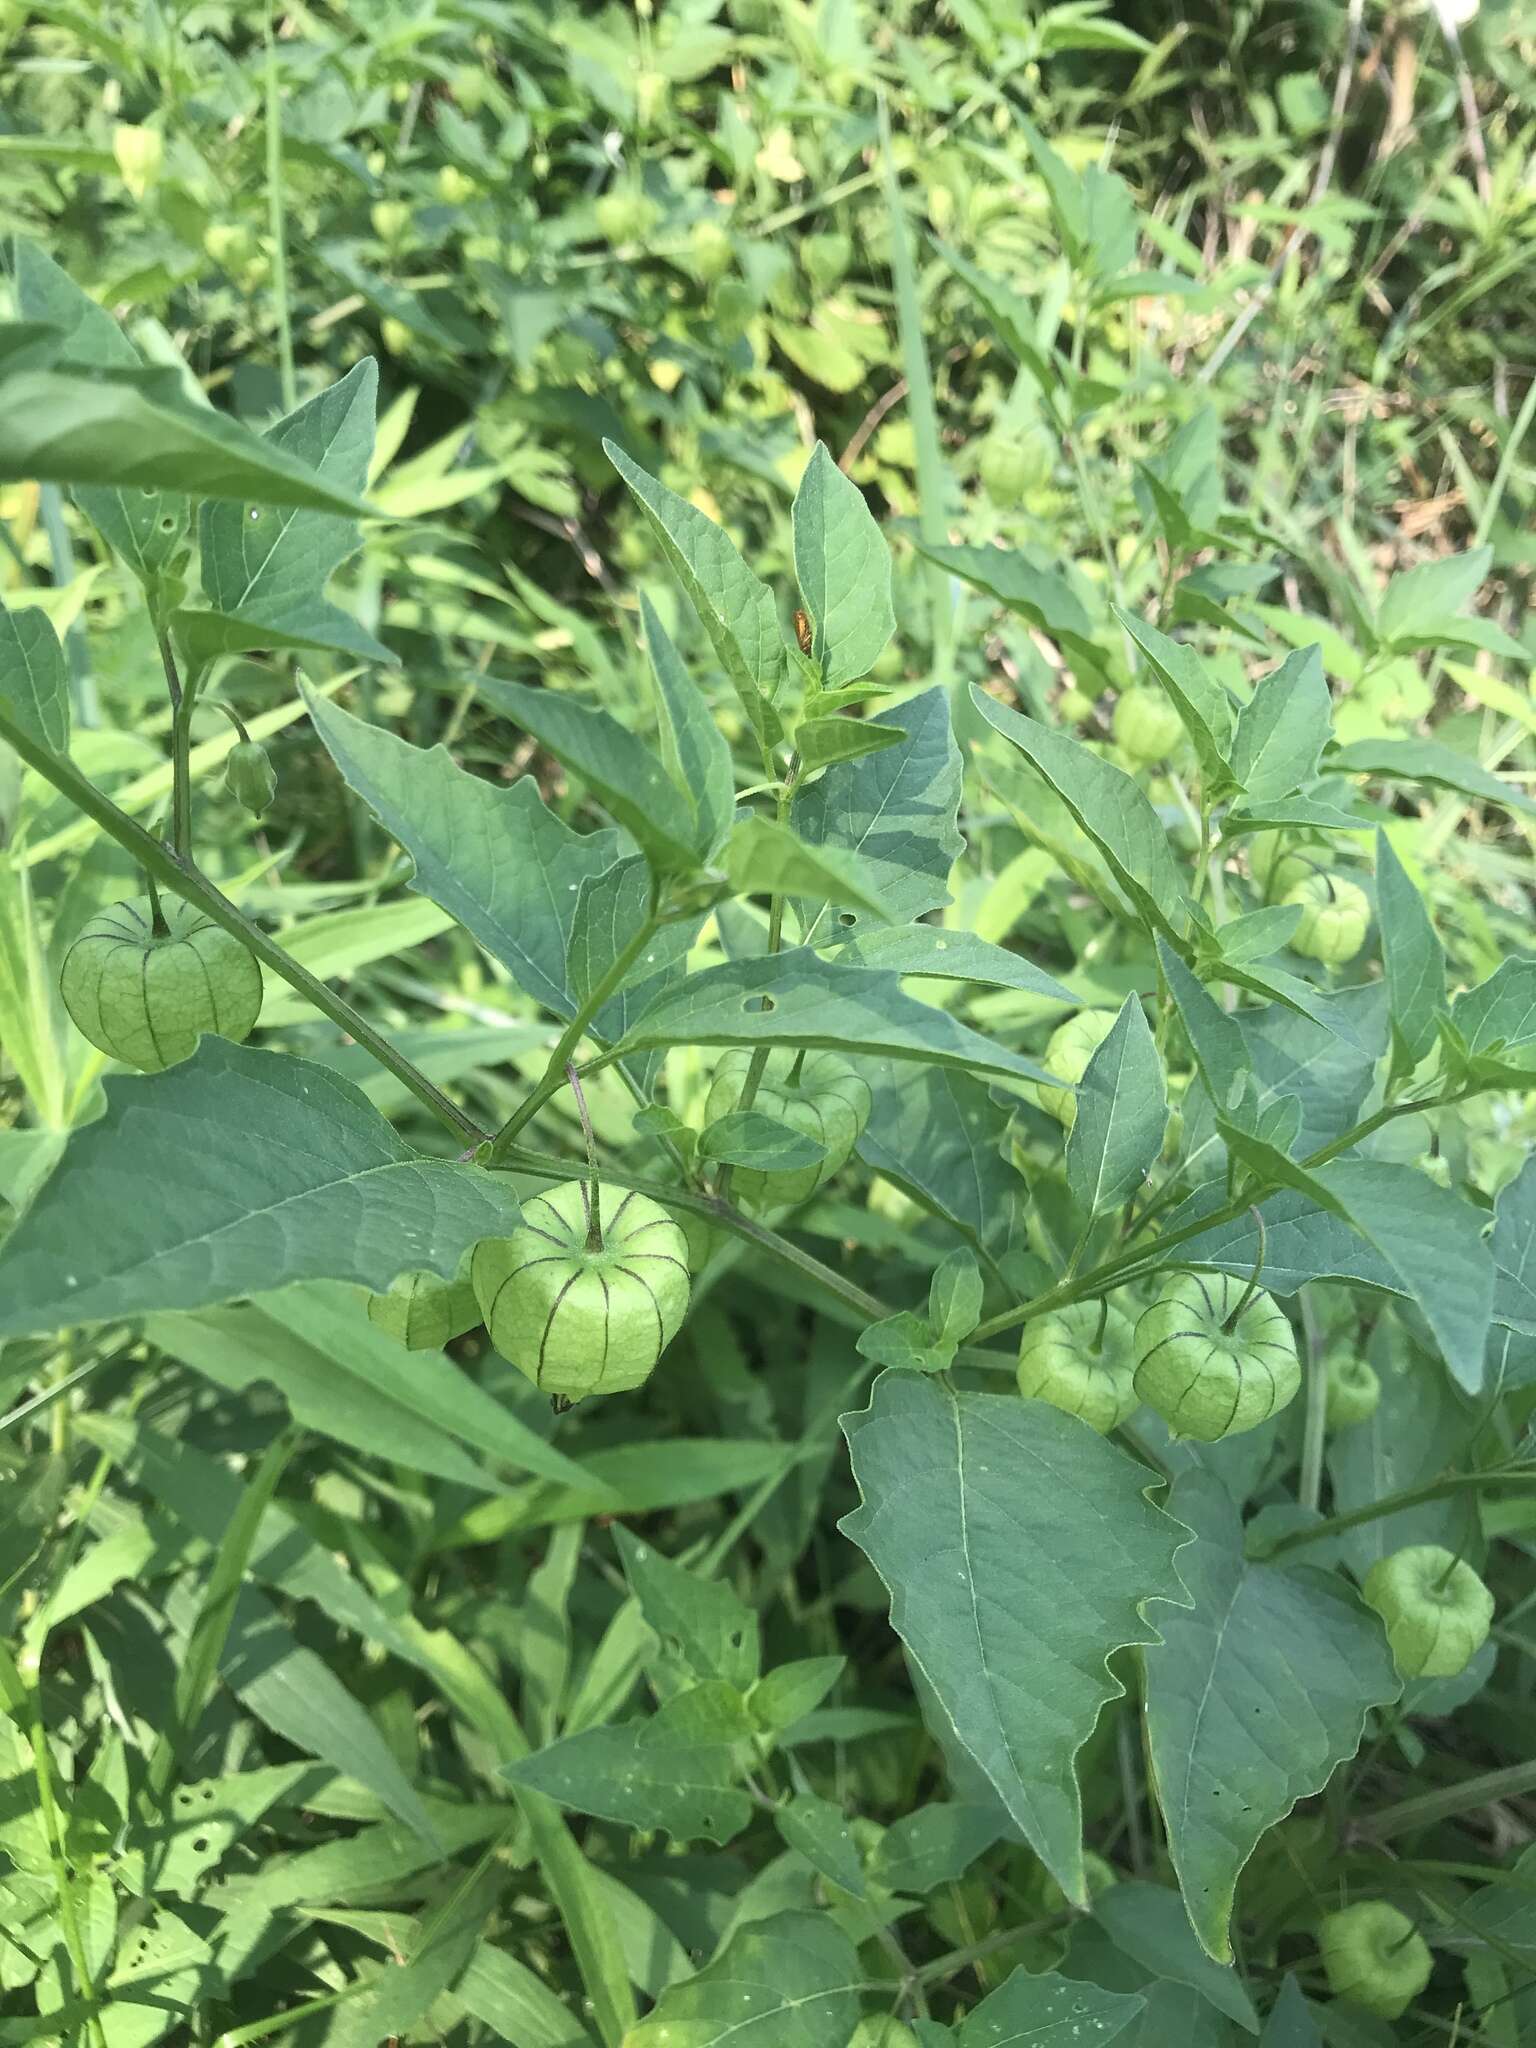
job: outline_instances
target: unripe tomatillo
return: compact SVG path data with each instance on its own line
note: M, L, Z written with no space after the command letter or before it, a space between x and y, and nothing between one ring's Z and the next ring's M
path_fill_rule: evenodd
M1185 1272L1173 1273L1137 1321L1135 1391L1164 1419L1173 1435L1209 1443L1255 1427L1288 1405L1300 1386L1300 1370L1294 1336L1285 1314L1268 1294L1228 1274Z
M408 203L398 200L381 200L370 207L370 222L376 236L383 242L392 243L403 237L411 222L411 209Z
M1433 1965L1430 1949L1410 1919L1389 1902L1362 1901L1326 1916L1319 1927L1318 1942L1326 1978L1334 1995L1384 2019L1397 2019L1427 1986Z
M475 179L453 164L444 164L437 172L436 183L439 196L447 203L453 205L464 205L476 195L478 188Z
M1150 765L1165 759L1179 746L1184 730L1178 711L1161 690L1150 686L1138 685L1121 692L1114 707L1112 726L1115 741L1127 758L1137 765Z
M1364 1600L1382 1618L1398 1672L1405 1678L1448 1678L1461 1673L1489 1635L1495 1609L1492 1593L1472 1566L1439 1545L1426 1544L1407 1546L1375 1562L1361 1587Z
M1283 902L1301 906L1302 916L1288 943L1293 951L1328 965L1341 965L1353 959L1363 944L1371 920L1370 900L1358 885L1342 877L1313 872L1287 890Z
M729 232L719 221L706 218L694 223L689 235L689 259L694 276L703 284L714 283L728 273L735 260L734 245Z
M1323 1363L1326 1380L1326 1421L1330 1428L1351 1427L1369 1419L1378 1408L1381 1392L1379 1377L1369 1361L1360 1356L1352 1342L1326 1353Z
M212 261L233 275L241 271L260 253L255 237L247 227L233 223L211 223L203 234L203 249Z
M658 209L654 201L641 191L631 188L618 187L601 195L594 204L594 217L599 231L610 244L616 246L642 239L654 226L658 217Z
M1134 1328L1129 1318L1106 1300L1077 1302L1025 1324L1021 1338L1017 1382L1022 1395L1043 1400L1067 1413L1078 1416L1102 1435L1119 1426L1139 1403L1133 1382L1135 1369Z
M417 1271L399 1275L387 1291L370 1293L367 1304L369 1320L410 1349L439 1350L477 1324L481 1316L472 1286L467 1279L444 1280L431 1272Z
M1086 1010L1077 1013L1055 1029L1047 1043L1041 1063L1048 1071L1071 1086L1061 1089L1037 1087L1039 1105L1071 1131L1076 1117L1075 1084L1081 1081L1094 1053L1107 1037L1115 1022L1115 1013L1105 1010Z
M1095 700L1087 693L1076 688L1070 688L1063 691L1057 701L1057 712L1062 721L1078 724L1086 723L1095 713Z
M780 1048L771 1052L750 1107L824 1144L825 1156L808 1167L773 1170L741 1167L733 1168L732 1189L743 1202L753 1206L799 1203L808 1199L846 1163L869 1117L873 1101L868 1083L850 1062L833 1051ZM729 1050L717 1069L706 1100L706 1120L711 1124L737 1108L753 1057L749 1048Z
M63 961L59 990L72 1022L90 1042L118 1060L146 1071L158 1071L191 1055L201 1033L214 1033L238 1042L245 1039L256 1022L262 1003L262 977L258 962L242 942L191 905L169 898L158 921L150 899L115 904L90 920L70 946Z
M1049 477L1052 459L1049 438L1038 424L1004 425L995 428L982 444L978 459L978 474L990 501L1001 510L1017 508L1026 493L1036 488Z
M276 774L266 750L259 742L242 739L232 748L226 764L226 786L237 801L254 816L260 816L272 805L277 789Z
M164 141L159 131L148 127L124 124L114 130L112 142L113 154L124 184L135 199L142 200L160 175L164 156Z
M571 1399L630 1390L644 1382L683 1321L691 1287L684 1235L673 1218L653 1199L631 1191L599 1203L598 1229L592 1229L591 1183L572 1180L525 1202L521 1226L510 1237L482 1240L471 1255L471 1282L494 1348L544 1391Z

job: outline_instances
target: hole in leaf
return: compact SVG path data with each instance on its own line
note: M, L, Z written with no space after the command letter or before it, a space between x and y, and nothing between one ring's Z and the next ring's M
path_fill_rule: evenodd
M849 911L845 911L838 914L838 924L845 928L854 926L857 922L857 914Z

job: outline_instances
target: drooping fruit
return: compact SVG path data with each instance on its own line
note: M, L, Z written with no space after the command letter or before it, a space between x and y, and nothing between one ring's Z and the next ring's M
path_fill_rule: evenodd
M178 899L163 902L163 929L156 931L152 906L146 898L118 903L92 918L69 947L61 969L60 993L73 1023L90 1042L119 1061L146 1071L158 1071L190 1056L203 1032L243 1042L257 1021L263 994L260 966L245 945L202 912Z
M370 1293L366 1307L370 1321L410 1349L439 1350L480 1321L480 1312L472 1286L466 1278L446 1281L431 1272L419 1271L399 1275L387 1291Z
M1148 766L1166 759L1179 745L1185 731L1176 709L1161 689L1138 684L1120 693L1114 708L1112 726L1115 741L1127 758L1136 765Z
M1119 1426L1139 1403L1134 1384L1135 1364L1134 1328L1128 1316L1108 1302L1081 1301L1025 1324L1021 1338L1017 1382L1022 1395L1039 1399L1080 1418L1102 1435Z
M1363 889L1349 879L1325 873L1311 873L1288 889L1283 902L1301 906L1302 916L1289 941L1292 950L1327 965L1342 965L1353 959L1363 944L1371 919L1370 902Z
M1040 1107L1056 1118L1069 1132L1074 1126L1077 1108L1075 1086L1083 1078L1093 1054L1107 1037L1115 1022L1115 1013L1105 1010L1085 1010L1077 1013L1055 1029L1047 1043L1041 1064L1059 1079L1072 1085L1062 1089L1036 1088Z
M779 1048L771 1052L750 1107L824 1144L824 1156L810 1166L784 1169L734 1168L732 1186L735 1196L751 1207L803 1203L838 1172L848 1159L869 1117L873 1099L868 1083L850 1062L836 1052ZM750 1048L735 1048L724 1055L712 1081L706 1103L706 1119L711 1124L737 1108L752 1060Z
M1301 1385L1295 1338L1285 1314L1268 1294L1228 1274L1187 1272L1172 1274L1137 1322L1135 1388L1138 1396L1163 1417L1173 1435L1209 1443L1255 1427L1288 1405Z
M1324 1917L1317 1937L1325 1974L1335 1996L1387 2020L1397 2019L1424 1990L1432 1973L1433 1959L1427 1944L1407 1916L1389 1902L1377 1900L1356 1903Z
M1397 1669L1404 1678L1447 1678L1461 1673L1489 1635L1495 1610L1493 1595L1473 1567L1439 1545L1409 1545L1375 1562L1361 1587L1364 1600L1382 1618Z

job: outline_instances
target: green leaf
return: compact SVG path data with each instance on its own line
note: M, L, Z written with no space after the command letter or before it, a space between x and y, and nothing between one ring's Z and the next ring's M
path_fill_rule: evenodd
M696 611L762 745L770 748L780 736L779 719L771 707L786 672L786 651L772 590L747 567L731 539L706 516L639 467L611 440L603 441L605 453L642 508L668 562Z
M697 847L703 860L711 860L728 833L735 813L735 783L730 745L710 712L708 702L687 671L647 596L640 592L641 619L657 691L662 759L671 778L698 813Z
M981 1318L984 1298L984 1286L975 1256L969 1248L961 1246L947 1255L934 1270L929 1293L929 1319L936 1337L940 1342L955 1345L963 1341L975 1329Z
M958 1802L927 1805L899 1816L884 1833L870 1857L869 1875L875 1883L892 1892L920 1896L959 1878L991 1846L1001 1832L1002 1816L995 1802L983 1805Z
M441 746L420 750L385 729L368 724L304 688L311 719L343 776L414 862L413 888L442 906L544 1007L568 1018L576 1008L566 977L569 939L583 882L611 870L621 853L619 834L611 830L577 835L544 805L532 776L505 786L459 769Z
M934 688L867 722L898 725L907 735L902 744L874 755L834 765L794 798L792 826L806 845L860 857L891 918L910 921L948 904L947 876L964 845L956 824L962 785L961 759L951 733L947 694ZM845 936L866 929L865 918L836 919L830 901L813 895L801 907L807 943L840 927Z
M1102 660L1094 645L1095 624L1067 581L1058 571L1033 560L1027 553L995 546L929 545L917 539L917 551L949 573L974 586L1051 638L1060 640L1075 652L1091 654L1095 668Z
M1146 1711L1151 1763L1172 1857L1192 1925L1207 1953L1219 1962L1231 1961L1230 1921L1238 1877L1263 1835L1301 1800L1322 1791L1338 1764L1357 1753L1369 1712L1396 1699L1401 1689L1380 1624L1338 1576L1305 1567L1288 1570L1244 1560L1242 1519L1226 1487L1211 1473L1190 1469L1176 1478L1167 1511L1195 1532L1196 1542L1180 1554L1179 1568L1194 1605L1162 1618L1162 1645L1145 1651Z
M894 972L904 976L975 983L1015 989L1076 1007L1080 999L1056 979L1015 952L991 942L973 932L917 923L870 931L846 944L836 957L843 962Z
M62 648L45 613L33 606L10 610L0 603L0 695L18 726L38 744L57 754L68 754L70 730L70 707L67 676Z
M1215 965L1240 966L1271 958L1288 943L1301 919L1301 905L1275 903L1225 921L1215 932Z
M366 662L390 662L390 652L324 595L330 575L357 551L362 541L355 520L315 510L225 504L204 504L199 519L201 579L204 592L215 613L249 631L258 646L274 631L285 645L332 649ZM265 447L303 464L341 495L355 499L366 487L374 442L377 365L366 356L343 378L276 423L263 438ZM184 614L175 622L184 633Z
M566 984L570 1000L579 1006L594 992L652 911L653 885L647 861L635 855L596 875L582 878L567 942ZM656 931L618 990L605 1001L591 1022L592 1035L604 1042L617 1038L663 988L678 979L701 922L696 918L670 923Z
M1148 926L1178 940L1187 932L1190 924L1188 895L1159 819L1144 793L1130 776L1063 735L1000 704L983 691L973 688L972 699L990 725L1017 747L1059 795L1074 819L1099 850L1117 881Z
M1194 746L1201 767L1205 800L1221 795L1233 786L1232 756L1235 733L1231 701L1224 689L1212 680L1191 647L1166 636L1135 615L1117 606L1113 608L1117 619L1145 655L1174 704Z
M1427 562L1392 577L1377 612L1376 631L1382 643L1388 646L1412 647L1472 600L1489 573L1493 557L1492 547L1482 546Z
M1382 1317L1367 1343L1367 1357L1379 1376L1380 1396L1375 1413L1364 1421L1328 1434L1327 1463L1334 1508L1341 1514L1369 1507L1392 1495L1427 1485L1464 1460L1479 1420L1435 1360L1396 1329L1392 1318ZM1409 1544L1435 1543L1459 1552L1477 1529L1477 1508L1464 1497L1424 1502L1388 1516L1376 1516L1339 1534L1337 1549L1348 1569L1360 1580L1378 1560Z
M354 517L367 516L369 508L349 494L328 485L303 463L270 446L228 416L187 403L179 372L161 369L140 371L35 371L18 373L0 381L0 481L43 481L155 491L173 491L260 506L297 506Z
M1536 959L1514 956L1505 959L1488 979L1459 994L1451 1005L1450 1016L1456 1058L1481 1085L1504 1083L1520 1084L1536 1072Z
M1323 764L1329 773L1356 774L1391 781L1422 782L1495 803L1526 816L1536 816L1536 801L1515 785L1485 770L1477 761L1435 741L1426 739L1366 738L1338 747Z
M469 1166L418 1156L353 1085L314 1063L206 1037L192 1059L156 1075L110 1078L104 1116L72 1134L61 1164L0 1252L0 1335L35 1333L162 1309L195 1308L302 1279L339 1277L382 1291L403 1270L429 1270L449 1279L467 1247L483 1236L506 1234L518 1221L516 1199L501 1180Z
M762 816L742 819L731 831L725 854L725 872L733 894L800 894L818 901L852 906L878 920L887 921L892 915L880 891L879 878L872 864L859 853L840 847L809 844L787 826Z
M1017 114L1016 122L1047 191L1053 218L1066 252L1076 268L1082 265L1089 252L1090 225L1088 204L1083 183L1025 116Z
M1140 1187L1162 1147L1167 1124L1167 1093L1161 1062L1138 996L1128 996L1110 1033L1092 1055L1077 1094L1077 1114L1066 1145L1067 1181L1074 1199L1089 1218L1124 1204Z
M1218 1110L1235 1108L1251 1063L1242 1028L1236 1018L1223 1010L1188 967L1159 934L1156 942L1159 964L1182 1021L1204 1084Z
M766 1170L790 1170L812 1166L826 1157L826 1147L819 1140L759 1111L732 1111L708 1125L698 1141L699 1158Z
M1172 1561L1185 1532L1144 1498L1146 1471L1074 1418L1009 1395L950 1393L933 1379L889 1371L876 1381L868 1409L843 1419L862 1504L840 1527L866 1553L892 1596L892 1624L940 1701L960 1743L984 1770L1010 1814L1070 1898L1086 1903L1081 1808L1074 1763L1106 1703L1124 1692L1106 1661L1123 1646L1158 1640L1143 1614L1149 1601L1184 1598Z
M730 1687L714 1683L677 1696L649 1719L588 1729L502 1767L502 1775L518 1786L530 1788L564 1806L638 1829L662 1829L679 1842L706 1839L722 1845L748 1825L753 1809L746 1794L734 1788L737 1744L747 1731L745 1721L729 1735L730 1716L719 1711L733 1694Z
M881 1059L864 1070L873 1090L872 1113L857 1146L859 1158L928 1208L945 1217L980 1245L1005 1240L1021 1181L1004 1154L1009 1112L993 1101L984 1083L963 1071Z
M1130 2036L1138 2048L1165 2048L1168 2043L1190 2044L1190 2048L1215 2048L1230 2041L1229 2029L1209 2024L1217 2012L1251 2034L1258 2034L1259 2022L1246 1986L1233 1970L1217 1965L1198 1945L1177 1891L1164 1886L1138 1880L1119 1883L1104 1891L1093 1904L1097 1929L1145 1980L1146 2024ZM1179 1986L1189 1995L1162 2003ZM1069 1952L1065 1967L1070 1971L1074 1956ZM1118 1982L1125 1982L1124 1970L1116 1973Z
M1230 764L1236 781L1251 803L1266 803L1290 797L1314 779L1330 731L1332 704L1319 650L1315 645L1291 651L1277 667L1258 679L1252 696L1238 714Z
M818 441L802 478L793 505L793 546L797 580L814 628L812 656L820 665L826 686L834 688L863 676L873 667L897 626L891 598L891 561L888 547L860 489L835 465L823 443ZM805 758L803 731L797 741Z
M630 831L659 874L690 873L699 865L697 816L691 798L683 798L656 755L606 711L577 702L557 691L487 677L477 680L478 692L489 704L518 724L591 788L615 820Z
M966 2014L957 2031L958 2048L1077 2048L1084 2043L1103 2044L1117 2040L1144 2009L1142 1997L1085 1983L1051 1972L1033 1973L1021 1966Z
M1401 1071L1409 1072L1425 1058L1436 1042L1440 1020L1447 1010L1444 951L1430 921L1427 906L1401 864L1384 829L1379 828L1376 837L1376 911L1392 1027Z
M857 1899L865 1898L866 1889L860 1853L842 1809L832 1802L813 1794L801 1793L775 1811L774 1822L785 1843L805 1857L822 1877Z
M1497 1197L1490 1243L1496 1271L1495 1319L1507 1328L1526 1335L1536 1335L1536 1155L1529 1155L1515 1178L1506 1184Z
M668 1649L683 1659L699 1680L718 1680L743 1691L757 1679L761 1663L758 1617L727 1584L677 1565L618 1523L613 1532L627 1578L646 1622Z
M1324 2048L1323 2037L1306 1998L1294 1976L1287 1973L1267 2020L1260 2048Z
M903 993L897 975L841 965L806 946L777 954L724 963L691 976L683 985L658 997L620 1043L620 1050L665 1049L680 1044L824 1046L847 1053L881 1053L1049 1084L1050 1077L1033 1062L993 1043L946 1014Z
M786 1912L742 1926L709 1964L683 1983L666 1988L652 2011L626 2036L626 2048L724 2048L728 2040L734 2048L845 2048L860 2015L865 1973L854 1946L829 1913Z
M795 729L795 747L800 757L802 777L806 777L839 761L851 760L901 744L909 735L901 728L869 720L828 714L802 720Z

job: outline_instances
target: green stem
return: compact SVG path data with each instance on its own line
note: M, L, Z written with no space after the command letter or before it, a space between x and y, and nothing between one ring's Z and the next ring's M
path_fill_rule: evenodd
M298 401L293 346L286 238L286 217L283 187L281 101L270 7L266 27L265 107L265 159L269 228L272 245L272 294L277 326L281 388L285 413L293 411Z
M505 1166L517 1137L565 1082L574 1051L597 1014L623 984L630 971L661 925L653 910L578 1009L552 1051L542 1079L496 1133L483 1163L492 1169Z
M0 737L91 820L129 852L145 871L241 941L258 959L315 1006L400 1080L446 1128L468 1146L485 1142L487 1134L384 1038L346 999L330 989L241 912L211 881L179 858L105 796L70 761L41 745L0 707Z
M1309 1288L1303 1287L1298 1293L1307 1357L1306 1403L1298 1493L1299 1504L1311 1513L1318 1513L1321 1495L1326 1434L1327 1378L1321 1355L1321 1338Z
M190 714L195 693L183 690L168 632L157 624L156 637L164 671L172 713L172 841L179 859L189 861L191 857L191 838Z
M1536 1789L1536 1763L1528 1762L1464 1779L1460 1784L1421 1794L1386 1807L1359 1824L1360 1832L1378 1838L1437 1823L1502 1799L1520 1796Z
M1279 1538L1265 1554L1272 1559L1354 1528L1424 1504L1451 1497L1468 1489L1480 1490L1491 1485L1536 1485L1536 1471L1492 1469L1478 1474L1451 1474L1418 1487L1391 1495L1353 1510L1342 1512Z

